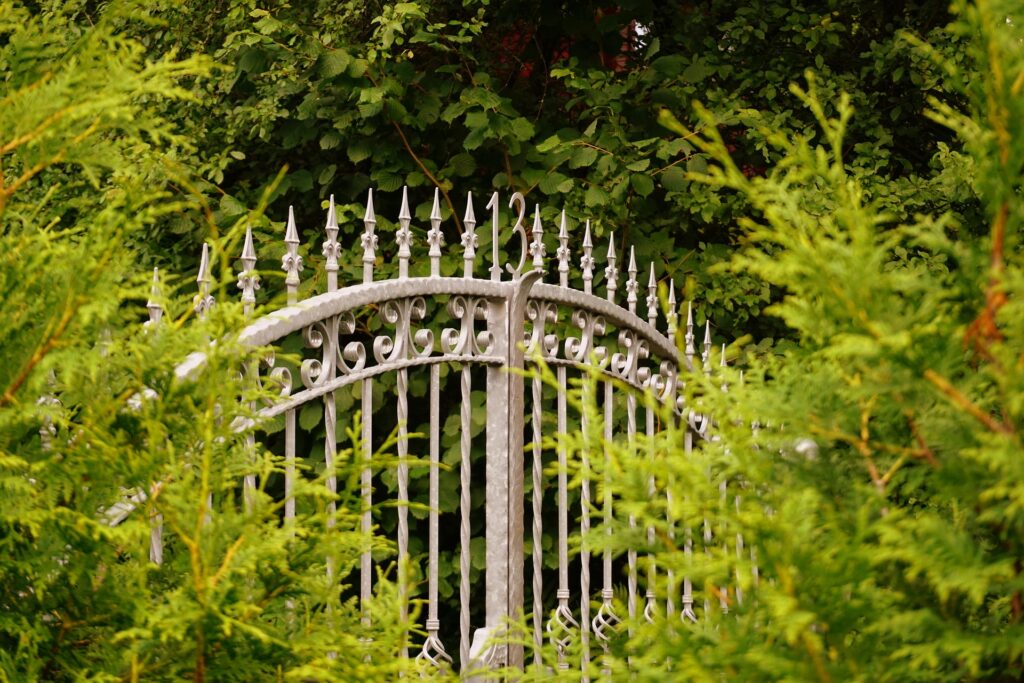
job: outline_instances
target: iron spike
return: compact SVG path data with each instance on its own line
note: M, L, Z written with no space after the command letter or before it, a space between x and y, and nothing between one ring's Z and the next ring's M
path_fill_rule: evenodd
M322 252L326 259L325 269L327 273L328 285L328 291L335 291L337 287L337 275L339 268L338 261L340 254L340 245L337 240L339 228L337 222L334 195L330 195L327 222L325 228L327 237L322 246Z
M255 301L255 290L260 288L258 275L254 271L257 259L254 247L251 226L247 226L243 249L240 258L242 265L242 270L238 274L238 287L242 290L241 299L245 313L250 313Z
M568 276L570 269L570 252L568 246L568 237L566 215L564 208L561 213L560 226L558 238L559 242L559 246L556 251L556 256L558 260L558 266L560 286L564 288L568 288Z
M591 237L590 223L589 218L586 222L585 233L583 243L583 255L581 258L582 277L584 286L584 292L588 294L592 294L592 288L594 261L592 254L592 249L593 245Z
M214 304L214 298L210 293L210 284L211 280L209 272L209 245L204 242L202 246L201 260L199 268L199 272L196 280L198 284L198 293L194 298L194 309L200 319L205 318L208 311Z
M727 367L726 348L726 344L723 342L721 346L721 350L720 367Z
M431 277L440 277L440 259L442 254L441 247L444 241L442 232L440 226L442 220L439 202L439 188L435 188L434 199L432 209L430 216L431 228L428 232L429 255L431 262Z
M378 238L375 233L376 220L375 216L373 200L373 191L371 187L368 191L368 197L366 209L363 220L364 224L364 232L361 238L361 244L363 248L363 283L373 282L373 271L375 260L375 251L378 245Z
M467 193L467 204L465 214L463 220L465 230L461 237L461 243L464 249L464 277L469 278L473 277L474 264L478 242L478 237L476 233L476 221L471 192Z
M655 266L653 262L650 265L650 274L648 282L646 301L648 322L651 326L656 327L657 316L658 312L658 305L657 282L655 272Z
M693 323L692 300L688 304L688 308L686 328L684 337L685 345L685 354L692 367L692 361L695 354L695 347L694 343L695 339L693 332L694 327Z
M609 301L614 302L617 289L617 283L618 271L616 265L617 260L614 245L614 230L609 233L609 241L607 255L608 265L605 270L605 274L607 297Z
M530 252L533 258L532 266L536 269L544 269L544 257L546 253L545 247L543 243L543 228L539 212L539 205L535 205L534 221L532 229L533 242L530 245Z
M284 240L288 249L282 257L282 268L286 273L285 283L287 287L289 305L297 301L297 292L300 281L299 274L303 267L302 258L298 253L299 240L294 215L293 207L289 207L289 216Z
M707 319L705 327L705 333L703 345L702 359L705 372L709 374L711 369L710 360L710 353L712 344L711 340L710 319Z
M399 214L399 229L396 233L396 241L398 245L399 273L399 278L404 279L408 277L408 271L409 261L411 254L411 233L409 226L412 218L409 210L407 186L403 186L402 202Z
M668 309L666 313L666 318L668 325L668 338L674 342L677 329L677 317L676 306L677 304L674 285L674 279L670 279L668 298Z
M629 260L627 268L628 278L626 284L628 310L635 315L638 298L637 294L638 290L638 282L636 277L638 272L635 257L635 247L631 246Z
M149 322L145 325L150 327L155 326L160 322L163 312L162 306L159 302L161 298L161 292L158 268L154 267L150 295L146 305L149 313Z

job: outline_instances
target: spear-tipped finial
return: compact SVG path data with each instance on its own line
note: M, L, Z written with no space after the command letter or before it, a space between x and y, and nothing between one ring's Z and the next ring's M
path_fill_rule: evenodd
M561 287L565 288L568 287L568 276L570 269L570 252L568 246L568 239L566 215L564 208L561 213L560 225L558 237L559 242L559 246L556 251L556 255L558 262L559 282Z
M710 319L707 319L705 327L705 333L703 345L702 359L705 372L709 374L711 369L710 358L710 354L712 343L711 338Z
M588 294L592 294L592 288L594 261L592 254L593 246L591 235L590 223L589 218L586 223L583 245L583 255L581 258L582 277L584 285L584 292Z
M396 241L398 245L399 271L399 278L403 279L408 277L408 272L409 260L411 256L411 246L412 236L409 227L411 220L411 216L409 208L408 199L407 186L403 186L402 202L399 214L399 229L396 233Z
M676 308L677 303L676 298L674 284L674 279L670 279L668 298L668 309L666 313L666 318L668 325L668 338L674 342L677 329L677 320L678 318Z
M430 216L431 228L428 232L427 239L429 247L428 254L431 261L431 277L440 277L440 259L442 254L441 247L444 241L442 232L440 226L442 220L439 201L439 188L435 188L432 210Z
M605 275L607 294L607 300L614 302L617 289L617 284L618 270L616 266L617 259L614 246L614 231L610 231L607 255L608 266L605 269Z
M684 337L685 349L685 354L692 368L692 361L695 354L695 338L693 332L694 327L693 323L692 300L688 304L687 320Z
M163 314L163 310L162 306L159 302L162 297L160 285L159 274L159 269L154 266L150 295L146 305L149 313L149 320L146 324L147 327L154 327L159 324Z
M322 252L326 260L325 269L327 273L327 279L328 291L335 291L337 287L337 275L339 268L338 260L340 256L340 245L337 240L339 229L337 221L334 195L332 194L329 199L328 213L325 228L327 236L322 246Z
M285 238L287 250L282 257L282 268L286 273L285 283L287 287L288 297L288 304L296 303L298 287L300 282L299 273L303 268L302 258L298 253L299 240L294 215L293 207L290 206Z
M364 232L361 238L361 244L363 248L363 254L362 258L363 266L363 283L373 282L373 270L376 256L375 251L378 246L378 238L375 232L376 220L373 201L373 191L371 187L368 191L368 196L366 210L364 214Z
M638 299L638 282L636 277L638 273L635 256L635 248L631 245L629 261L627 268L628 278L626 283L627 301L628 310L635 315Z
M473 278L473 273L476 250L478 246L478 237L476 233L476 226L477 222L475 216L471 191L467 196L467 205L463 221L465 230L461 238L461 242L464 249L464 277L469 278Z
M214 304L214 298L210 293L210 284L211 280L209 272L209 245L204 242L202 248L201 259L198 274L196 280L198 284L198 293L194 299L194 310L200 318L204 318L210 309Z
M238 274L238 287L242 290L241 299L245 313L250 313L255 303L255 290L260 289L259 278L255 271L257 258L253 243L251 226L247 226L243 248L240 258L242 269Z
M658 310L658 305L657 282L655 274L655 266L653 262L650 265L650 273L648 283L646 301L648 322L652 326L656 326Z
M723 342L721 346L721 350L720 367L727 367L726 348L726 344Z
M529 251L533 258L532 264L535 269L544 269L544 258L546 251L543 241L543 228L539 213L539 205L535 205L534 221L532 228L532 234L533 240L530 245Z

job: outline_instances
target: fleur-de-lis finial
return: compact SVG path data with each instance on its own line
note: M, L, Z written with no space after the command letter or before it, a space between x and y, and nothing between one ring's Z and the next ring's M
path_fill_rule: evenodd
M442 253L441 247L444 241L442 232L440 228L442 217L441 217L439 201L439 189L435 188L434 200L430 217L431 227L427 235L427 239L429 247L428 255L431 262L431 277L440 277L440 260Z
M147 327L153 327L157 326L162 318L163 312L162 306L159 302L161 298L161 292L158 268L154 267L150 295L146 305L149 315L149 321L144 325Z
M411 246L412 236L409 228L411 217L408 203L407 186L403 186L403 191L402 202L399 214L399 229L396 233L396 241L398 245L399 271L399 278L403 279L408 277L408 272L409 260L411 256Z
M695 339L693 331L694 330L692 306L692 300L688 304L688 309L686 326L684 338L685 346L685 354L690 366L692 367L692 363L695 352Z
M614 230L609 234L609 241L607 255L608 265L605 269L605 276L608 301L614 302L617 289L617 284L618 270L616 266L617 259L614 247Z
M196 279L198 286L198 293L194 299L194 310L200 318L205 318L208 312L214 304L214 298L210 293L209 256L209 248L208 244L204 242L202 247L201 260L198 274Z
M592 294L592 288L594 261L592 254L593 245L591 235L590 222L588 218L586 225L583 246L583 254L581 258L581 264L582 276L584 287L584 292L588 294Z
M570 252L568 246L568 239L566 215L564 208L561 213L560 227L558 236L559 242L559 246L556 251L556 256L558 260L559 283L561 287L568 288L568 275L570 271Z
M282 268L286 273L285 283L287 287L288 297L288 304L296 303L299 283L300 283L299 274L303 267L302 257L298 253L299 240L294 215L293 207L290 206L286 232L284 240L288 249L282 257Z
M534 220L532 228L532 235L533 239L529 247L529 251L533 259L532 264L535 269L543 269L544 265L544 257L546 253L545 247L543 243L543 228L539 213L539 205L535 205L535 209Z
M327 236L322 246L322 252L326 259L325 269L327 273L327 291L333 291L337 289L338 279L337 275L339 268L338 260L340 255L340 245L337 240L339 229L337 221L334 194L330 195L327 219L325 227L325 231Z
M368 191L368 199L363 221L364 223L364 232L361 238L361 244L363 248L363 254L362 258L363 266L363 282L368 283L373 281L373 270L376 256L375 251L378 245L378 238L375 232L376 221L373 202L373 191L371 187Z
M461 238L461 243L464 248L464 277L469 278L473 278L473 273L476 251L478 244L478 237L476 233L476 225L477 223L473 207L472 194L470 191L467 196L467 205L463 221L465 230Z
M628 278L626 284L627 300L627 304L629 312L635 314L638 300L638 282L636 277L638 273L635 257L635 248L631 245L629 261L627 268Z
M704 372L709 374L711 370L710 353L712 344L710 326L710 318L708 318L706 322L702 357Z
M238 274L238 286L242 291L241 298L243 309L246 314L250 313L255 303L255 290L260 289L259 277L255 270L257 259L254 247L251 226L247 226L243 249L240 258L242 269Z
M676 304L677 306L674 284L674 279L670 279L668 298L668 309L666 313L666 317L668 328L668 338L675 344L675 337L677 330L677 319Z
M653 262L650 265L650 274L648 282L646 301L648 322L651 326L656 327L658 308L658 304L657 283L655 273L655 266Z

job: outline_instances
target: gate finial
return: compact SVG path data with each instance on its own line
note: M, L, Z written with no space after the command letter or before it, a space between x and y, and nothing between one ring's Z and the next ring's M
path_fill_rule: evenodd
M539 205L535 205L534 221L532 229L533 240L530 245L529 251L533 258L532 264L535 269L544 269L544 258L546 251L543 242L543 228L539 213Z
M287 287L289 304L295 303L297 299L297 292L300 281L299 274L303 267L302 258L298 253L299 240L294 215L293 207L289 205L289 214L284 241L287 247L287 251L282 258L282 268L286 273L285 283Z
M411 246L412 236L409 228L411 217L408 201L407 186L403 186L402 202L399 214L399 229L396 233L396 241L398 245L399 273L399 278L404 279L408 277L408 272L409 260L411 256Z
M461 238L461 242L464 249L464 277L469 278L473 277L474 264L478 239L476 232L476 226L477 222L475 216L472 199L472 192L467 193L467 205L463 220L465 231Z
M668 326L668 338L675 344L675 338L677 330L677 313L676 308L677 304L674 283L674 279L670 279L668 298L668 308L666 312L666 318Z
M617 289L617 283L618 271L616 265L617 260L614 247L614 230L609 234L609 242L607 254L608 265L605 270L607 297L608 301L614 302Z
M626 283L627 299L627 304L629 312L635 314L637 305L638 298L637 294L638 290L638 282L636 277L638 272L635 257L635 247L631 246L629 260L627 268L628 278Z
M429 246L428 255L431 261L431 277L440 277L440 259L442 254L441 247L444 241L442 232L440 229L441 217L439 201L439 189L435 187L433 206L430 216L431 228L428 232L427 239Z
M559 246L556 251L556 256L558 260L559 283L561 287L568 288L568 276L570 269L570 254L568 246L568 239L566 215L564 208L561 213L560 229L558 237L559 241Z
M158 268L154 267L150 295L146 305L149 313L149 321L144 325L151 328L157 326L162 318L163 310L162 306L159 302L161 298L161 292Z
M710 326L710 317L706 321L702 358L705 373L710 374L711 369L710 354L712 344Z
M692 363L695 352L695 348L694 343L695 339L693 331L694 329L692 307L692 301L688 303L688 310L686 328L684 337L685 349L685 354L689 365L692 369Z
M322 246L322 252L326 259L325 269L327 273L327 291L335 291L337 287L338 259L340 255L340 246L337 240L339 228L337 221L334 194L330 195L327 219L325 227L327 237Z
M209 245L204 242L202 247L201 260L198 275L196 280L198 284L198 293L194 299L194 309L199 318L203 319L214 304L214 298L210 293L209 258Z
M257 259L254 247L251 226L247 226L243 248L240 258L242 269L238 274L238 287L242 290L241 299L245 313L250 313L255 303L255 290L260 289L259 278L255 271Z
M653 262L650 265L650 274L648 282L646 301L648 322L651 326L656 328L658 309L657 283L655 273L655 266Z
M592 249L593 245L591 235L590 222L588 218L586 225L583 246L583 255L581 258L582 277L584 286L584 292L588 294L592 294L592 288L594 261L592 254Z
M373 191L371 187L368 191L368 196L366 210L364 214L364 232L361 238L361 243L363 247L363 283L373 282L373 270L375 262L375 251L378 245L378 238L375 233L375 229L376 221L373 202Z

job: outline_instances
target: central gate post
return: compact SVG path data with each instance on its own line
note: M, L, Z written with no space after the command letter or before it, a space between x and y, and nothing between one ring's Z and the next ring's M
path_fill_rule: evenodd
M504 628L508 621L522 618L524 601L524 448L524 398L523 383L525 326L524 313L530 290L543 273L539 270L527 273L509 283L508 294L504 299L489 303L487 327L494 340L493 354L505 359L504 366L489 366L487 370L486 427L486 491L485 514L486 552L485 590L485 624L491 636L505 635ZM502 645L488 658L493 665L522 668L524 664L523 646L518 644Z

